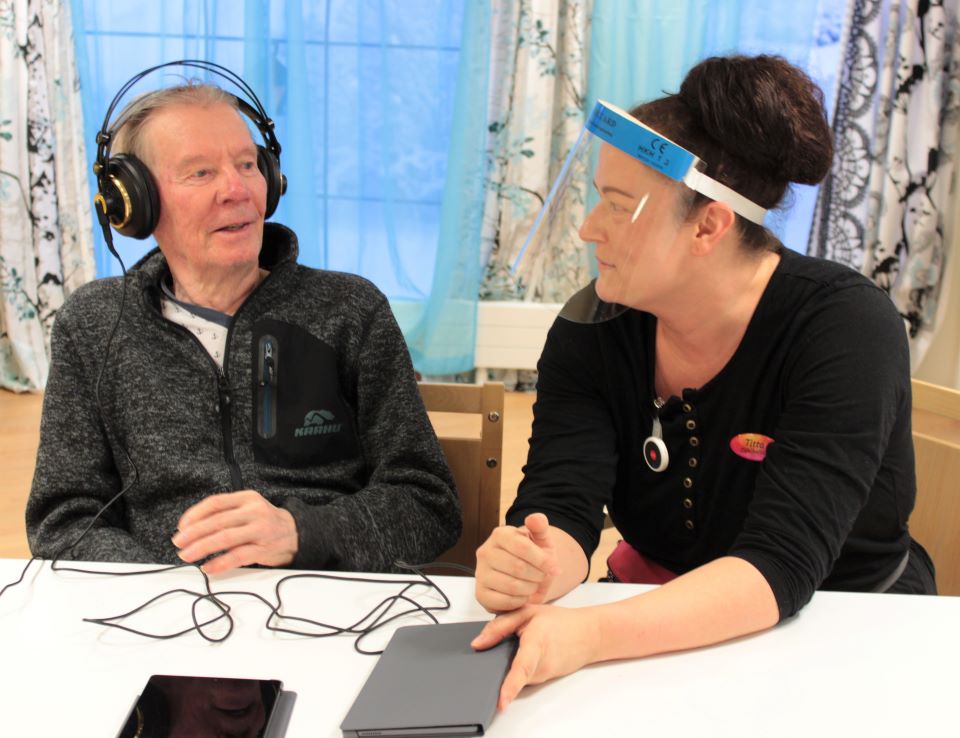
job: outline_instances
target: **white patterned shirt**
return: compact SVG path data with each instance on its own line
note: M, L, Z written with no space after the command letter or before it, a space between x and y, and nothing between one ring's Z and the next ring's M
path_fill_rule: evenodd
M198 306L178 300L164 281L162 285L161 305L162 313L165 318L184 327L197 338L216 363L222 370L225 351L226 337L233 316L211 309Z

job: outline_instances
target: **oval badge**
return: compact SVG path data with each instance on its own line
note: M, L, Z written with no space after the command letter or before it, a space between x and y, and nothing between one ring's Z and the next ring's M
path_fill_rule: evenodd
M761 434L751 433L741 433L730 439L730 447L733 452L743 458L752 461L761 461L765 458L768 446L774 442L774 439Z

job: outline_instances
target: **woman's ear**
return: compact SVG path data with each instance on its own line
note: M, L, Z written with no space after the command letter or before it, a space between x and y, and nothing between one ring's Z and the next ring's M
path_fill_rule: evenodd
M694 249L696 255L708 255L724 237L729 233L735 222L736 215L730 206L722 202L712 201L702 208L696 222Z

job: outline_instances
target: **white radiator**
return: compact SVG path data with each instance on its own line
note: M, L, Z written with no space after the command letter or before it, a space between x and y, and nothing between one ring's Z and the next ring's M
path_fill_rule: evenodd
M535 369L544 345L547 334L563 304L498 301L480 301L477 306L477 327L475 361L478 377L485 376L484 369Z

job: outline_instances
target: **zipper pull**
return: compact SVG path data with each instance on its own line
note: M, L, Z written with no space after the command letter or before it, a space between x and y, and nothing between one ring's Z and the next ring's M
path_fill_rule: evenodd
M225 372L221 366L218 372L218 387L221 405L229 407L231 400L231 391Z
M267 339L263 343L263 350L262 367L260 381L260 386L277 386L275 364L272 340Z

